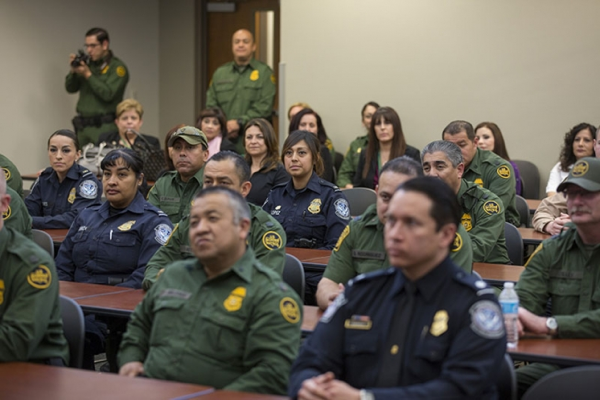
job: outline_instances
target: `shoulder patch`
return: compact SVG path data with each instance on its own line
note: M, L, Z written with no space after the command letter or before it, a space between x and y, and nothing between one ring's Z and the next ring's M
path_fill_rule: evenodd
M9 169L4 167L3 166L4 175L5 173L5 178L7 181L10 180L11 176L11 173Z
M79 186L79 192L80 196L86 199L92 199L96 198L98 191L98 187L97 183L93 180L84 180Z
M463 245L463 241L461 236L458 232L455 234L455 238L451 249L452 252L456 252L460 251Z
M270 78L272 83L275 84L276 84L276 78L274 74L271 74Z
M4 221L10 218L12 214L12 211L10 205L9 205L6 211L4 211L2 215Z
M489 200L484 203L482 207L485 213L489 215L492 215L499 214L501 210L499 203L493 200Z
M326 309L321 318L319 322L325 323L329 323L332 318L340 307L347 303L347 300L343 291L336 298L330 306Z
M122 66L120 66L116 68L116 72L117 76L122 77L124 77L126 74L126 69Z
M348 224L344 229L339 238L333 250L335 252L339 251L339 249L344 240L348 235L350 232L350 227Z
M4 301L4 293L5 287L4 280L0 279L0 306Z
M172 232L172 228L169 225L165 224L159 224L159 225L155 227L155 239L159 244L164 245L166 244Z
M36 269L27 276L27 282L33 287L37 289L45 289L49 287L51 283L52 279L51 273L48 267L42 264L40 264Z
M269 250L275 250L281 248L283 244L281 236L276 232L274 231L269 231L265 232L262 238L262 242L265 247Z
M338 199L334 202L335 214L340 218L347 220L350 218L350 214L349 205L346 199L342 198L341 198L339 199Z
M285 297L280 301L279 308L280 306L280 311L284 319L288 322L292 324L297 324L300 320L300 312L299 307L297 303L293 298L289 297Z
M471 317L471 329L478 335L487 339L496 339L501 338L504 334L504 324L502 312L499 307L495 302L488 300L480 300L471 306L469 310Z
M496 169L497 173L501 178L506 179L510 178L511 174L510 175L510 170L507 165L502 165Z

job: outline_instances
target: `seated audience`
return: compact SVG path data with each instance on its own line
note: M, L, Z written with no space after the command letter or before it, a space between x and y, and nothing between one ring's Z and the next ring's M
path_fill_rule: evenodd
M250 181L252 186L246 198L250 202L261 207L270 191L275 186L288 181L290 177L280 160L278 140L272 126L266 119L251 119L245 126L244 135L244 144L246 153L245 158L250 167L251 175Z
M363 106L361 113L361 119L363 127L366 129L366 134L358 137L352 141L339 169L337 177L337 185L342 188L353 188L352 184L354 176L358 167L361 152L367 148L368 142L368 132L370 127L372 116L379 107L379 104L375 102L369 102Z
M19 171L15 165L4 155L0 154L0 167L3 170L8 187L12 188L22 199L24 198L23 191L23 184L21 176Z
M554 195L543 199L537 208L532 219L532 225L535 230L553 235L559 234L564 229L568 229L566 224L571 221L568 211L565 197L563 193L557 193Z
M520 334L542 334L560 338L600 338L600 275L598 271L600 256L600 160L592 157L584 157L575 162L567 178L557 187L557 191L565 193L568 210L572 221L567 225L569 229L563 231L558 235L544 241L531 256L516 286L520 301L519 320L522 329ZM560 366L534 363L517 369L517 379L520 396L529 387L544 375L560 369Z
M516 186L515 175L510 163L493 152L481 150L477 146L477 140L472 126L469 122L457 120L450 123L443 130L442 139L456 144L461 149L464 166L463 179L474 183L483 188L487 189L499 197L502 202L506 221L516 226L520 226L520 218L516 206Z
M137 100L133 99L126 99L117 105L115 123L119 131L107 132L100 134L99 138L96 145L100 145L100 143L106 143L113 147L121 147L130 148L132 144L145 146L146 142L152 147L160 149L160 143L157 137L139 133L143 122L142 118L143 114L143 108Z
M459 225L461 211L453 191L440 180L420 176L403 183L392 197L386 215L384 232L386 252L393 267L361 276L354 280L327 310L314 331L304 343L292 369L288 394L293 399L497 399L496 378L506 350L505 330L501 311L493 291L475 277L458 268L448 256Z
M586 123L580 123L567 132L564 137L564 142L560 154L559 161L551 170L546 189L546 193L548 197L554 195L557 191L558 186L568 175L574 163L578 160L584 157L593 157L594 153L593 149L594 145L594 135L596 130L593 125Z
M306 108L299 111L290 122L288 134L290 134L297 130L301 130L310 132L316 135L320 143L320 154L323 165L323 172L319 176L329 182L334 183L334 165L333 160L335 156L335 151L331 141L327 135L321 118L316 112L309 108Z
M16 231L5 225L0 217L0 257L1 261L0 272L0 362L30 362L60 366L66 366L69 361L68 345L63 332L59 301L59 286L54 262L48 253ZM12 196L6 193L6 179L4 174L0 174L0 212L6 213Z
M372 117L369 133L368 144L365 151L361 152L358 165L353 180L353 187L365 187L373 189L377 186L381 167L389 160L405 155L420 163L419 150L407 144L403 132L400 119L395 110L390 107L380 107L375 112Z
M196 196L190 211L189 243L196 259L183 260L168 266L132 315L122 342L119 354L120 375L132 377L142 374L151 378L164 379L211 386L219 389L276 394L285 394L287 386L290 367L299 347L302 310L298 296L282 281L280 276L255 258L254 253L246 244L251 224L251 216L247 203L240 194L230 189L218 186L204 189Z
M284 143L282 151L282 160L291 178L288 182L274 187L269 194L263 208L268 213L274 217L283 227L287 236L286 247L295 247L333 250L340 235L348 223L350 218L349 206L347 200L341 190L336 186L318 177L323 167L320 155L320 144L316 136L310 132L304 131L296 131L291 133ZM306 272L306 304L316 304L315 295L317 286L322 274L318 273Z
M257 260L275 271L281 276L285 263L285 248L286 236L281 224L258 206L249 203L251 218L250 232L247 239L247 243L253 250ZM204 187L225 186L240 193L246 199L252 185L250 181L250 170L247 164L241 156L230 151L222 151L210 158L205 167L204 174ZM144 276L143 287L147 291L158 277L163 269L175 261L193 258L189 240L189 233L190 219L187 215L180 222L174 230L167 243L157 251L148 263Z
M203 176L203 167L208 157L208 145L205 135L195 127L185 126L174 133L169 140L168 147L172 147L172 159L176 170L165 172L155 183L148 195L148 202L164 211L168 216L172 223L178 223L183 217L189 213L189 208L193 197L198 190L202 188Z
M196 122L196 127L205 134L208 144L208 158L222 150L227 150L236 151L236 146L227 137L227 120L221 109L217 107L213 107L202 110L199 115Z
M510 163L514 172L516 184L515 189L517 195L522 195L522 182L517 164L510 159L501 130L495 123L489 122L482 122L475 127L475 140L479 149L484 150L492 151L499 156Z
M422 151L423 169L426 176L436 177L446 182L456 194L462 211L461 222L465 229L469 233L473 249L473 261L490 263L509 264L509 260L504 232L505 226L504 214L505 210L502 202L494 193L462 178L464 170L464 166L461 149L452 142L444 141L434 141L426 146Z
M101 186L96 177L92 172L78 164L77 161L81 154L77 137L75 133L67 129L54 132L48 140L48 153L50 166L43 171L34 184L30 193L25 200L26 207L33 220L33 229L68 229L79 212L87 207L100 204L102 192Z
M423 169L420 164L405 156L388 161L382 168L379 183L376 188L377 196L377 203L372 205L360 216L351 221L342 234L332 253L317 290L317 302L320 308L325 310L331 303L344 289L344 285L351 279L361 274L387 268L390 264L384 248L383 228L390 199L398 186L409 179L423 175ZM473 253L469 236L463 226L459 225L449 257L461 268L471 274L473 261Z
M4 221L4 225L20 233L30 239L32 239L32 219L28 211L24 201L12 188L6 186L5 192L10 196L10 202L6 210L3 211L2 216L2 220Z

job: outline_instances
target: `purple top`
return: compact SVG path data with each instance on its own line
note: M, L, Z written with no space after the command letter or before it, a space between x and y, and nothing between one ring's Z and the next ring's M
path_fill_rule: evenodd
M509 161L513 168L515 176L516 184L516 194L518 195L522 195L522 181L521 179L519 170L515 162L511 161Z

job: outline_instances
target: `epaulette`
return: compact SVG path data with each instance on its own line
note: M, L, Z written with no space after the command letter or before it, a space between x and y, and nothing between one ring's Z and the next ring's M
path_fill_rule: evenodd
M334 192L341 192L341 189L336 185L332 183L321 178L319 178L319 181L318 181L320 185L325 186L332 188Z
M54 170L53 171L52 167L48 167L42 171L39 176L47 175L51 174Z
M271 190L275 188L281 187L287 185L288 183L289 182L284 182L273 186Z
M89 170L84 168L79 171L80 175L80 177L92 176L94 174Z
M462 270L458 270L453 277L455 281L461 284L470 288L479 295L479 292L486 289L490 289L492 294L494 293L493 289L488 286L487 283L482 280L478 277L472 274L469 274Z
M387 277L395 273L395 267L388 267L388 268L371 272L361 274L350 280L347 284L347 286L351 286L356 284L360 284L366 282L372 281L379 278L383 277Z

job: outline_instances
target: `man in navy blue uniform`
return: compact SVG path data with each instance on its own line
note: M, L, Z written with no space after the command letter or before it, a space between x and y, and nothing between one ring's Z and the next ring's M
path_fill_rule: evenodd
M397 399L403 398L490 399L497 398L493 374L504 356L506 343L503 318L492 289L455 265L448 256L460 219L460 209L453 191L439 179L421 177L407 181L398 188L391 201L386 215L385 232L385 246L390 262L394 267L360 276L349 283L344 293L339 295L323 316L315 331L304 345L292 369L289 388L290 396L301 399Z

